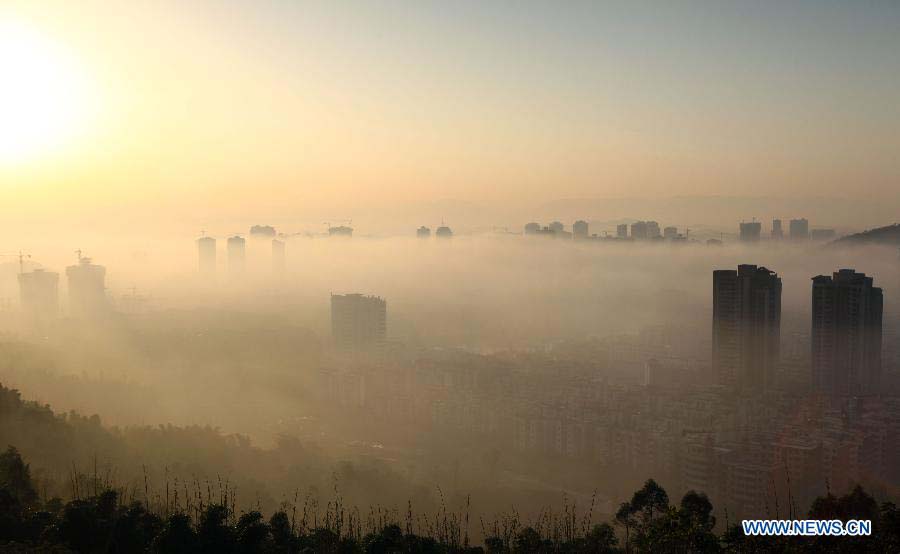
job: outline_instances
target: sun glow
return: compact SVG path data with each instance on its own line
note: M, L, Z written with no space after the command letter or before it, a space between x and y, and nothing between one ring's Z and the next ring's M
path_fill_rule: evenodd
M71 55L65 48L27 27L15 23L0 20L0 121L0 165L16 164L42 157L70 142L81 128L88 114L88 96L86 78Z

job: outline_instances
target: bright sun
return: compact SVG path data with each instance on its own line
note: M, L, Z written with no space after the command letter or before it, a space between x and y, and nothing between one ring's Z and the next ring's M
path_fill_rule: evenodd
M0 117L0 165L15 164L45 155L73 139L84 119L87 99L85 79L73 59L64 48L38 33L24 26L0 20Z

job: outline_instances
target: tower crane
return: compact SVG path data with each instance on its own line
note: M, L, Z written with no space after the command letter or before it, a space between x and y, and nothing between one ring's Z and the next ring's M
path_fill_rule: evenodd
M30 259L31 255L20 250L21 251L10 253L0 253L0 256L7 257L17 257L19 264L19 274L24 273L24 263L25 259Z

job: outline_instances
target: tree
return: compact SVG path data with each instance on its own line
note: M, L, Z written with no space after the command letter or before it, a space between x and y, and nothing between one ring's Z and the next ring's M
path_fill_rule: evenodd
M689 552L715 552L720 550L718 538L713 532L716 522L716 518L712 516L713 506L706 495L692 490L685 494L681 501L678 513L680 533L686 543L686 547Z
M215 504L207 507L201 515L197 530L197 538L200 548L203 552L216 553L225 553L233 551L235 545L234 532L227 524L228 510L225 506Z
M290 520L285 512L279 511L272 515L269 521L269 527L272 540L272 552L283 553L288 553L296 550L296 538L291 528Z
M544 545L539 533L533 527L526 527L517 534L515 541L515 552L520 553L526 553L541 552Z
M641 516L644 524L649 523L654 517L664 513L669 508L669 499L665 490L653 479L648 479L640 490L635 492L630 503L632 512Z
M31 478L29 465L25 464L17 449L10 445L7 450L0 455L0 489L5 489L12 498L24 509L33 508L39 498Z
M594 526L585 538L585 551L597 554L610 554L616 551L615 547L618 543L613 527L607 523L602 523Z
M633 514L634 512L631 504L627 502L623 502L620 506L615 515L615 522L624 527L626 532L625 549L626 553L630 551L630 538L631 530L636 524Z
M252 511L241 516L238 521L236 527L236 534L238 551L243 554L248 554L261 553L269 550L269 536L270 532L269 527L264 520L261 513L257 511Z
M158 554L190 554L198 551L198 543L197 536L192 527L190 517L184 514L174 514L168 518L160 534L155 537L151 545L151 551Z

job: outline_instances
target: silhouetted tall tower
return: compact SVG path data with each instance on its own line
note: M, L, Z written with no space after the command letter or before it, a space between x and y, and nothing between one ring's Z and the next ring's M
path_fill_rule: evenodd
M617 227L617 237L620 238L627 238L628 236L628 225L626 224L618 224Z
M235 274L244 272L246 264L246 243L245 239L239 236L232 236L227 241L227 255L229 272Z
M284 242L278 239L272 239L271 244L272 267L275 273L284 273L286 266L286 247Z
M773 219L772 223L771 238L776 240L784 238L783 237L782 219Z
M580 239L587 238L589 235L589 225L586 221L578 220L573 224L572 231L575 239Z
M639 221L631 224L631 237L635 239L644 239L648 238L648 229L647 222L643 221Z
M344 352L361 353L383 350L386 338L386 301L379 297L356 294L336 295L332 294L331 300L332 333L336 348Z
M792 219L789 223L789 228L790 238L793 240L804 240L809 238L809 224L807 219L803 218L799 219Z
M761 223L754 221L752 222L744 222L740 223L740 240L744 242L757 242L760 240L761 228Z
M43 322L57 317L59 309L58 290L59 274L55 272L48 272L41 269L36 269L31 272L18 274L21 306L23 311L32 321Z
M89 318L101 316L110 311L110 306L106 296L105 279L105 267L93 264L90 258L79 256L79 264L66 267L70 315L77 318Z
M197 240L198 254L198 266L200 273L209 275L216 272L217 257L216 248L216 239L211 237L204 236Z
M878 393L880 384L881 368L883 298L882 289L873 286L873 278L849 269L842 269L830 276L817 276L812 278L812 332L811 339L813 383L816 389L827 394L839 396Z
M753 389L770 388L773 383L775 365L779 355L782 282L778 275L766 268L753 265L739 265L737 270L717 270L713 272L713 367L719 383L740 388Z

